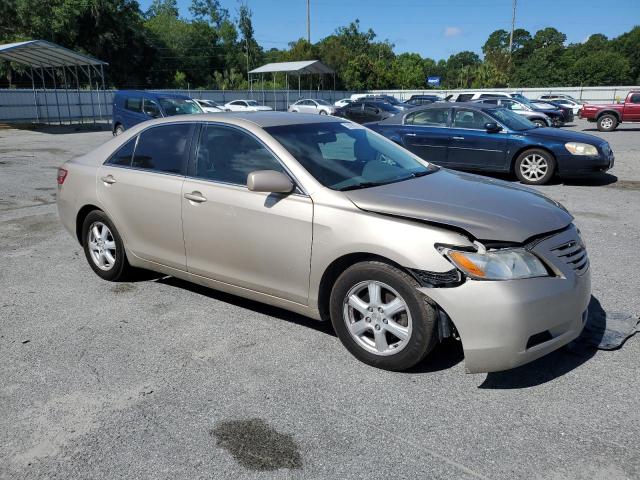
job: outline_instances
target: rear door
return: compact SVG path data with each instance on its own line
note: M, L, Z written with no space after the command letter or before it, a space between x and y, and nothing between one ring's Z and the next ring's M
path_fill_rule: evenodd
M449 131L451 140L448 149L447 163L452 166L488 170L504 170L506 166L506 155L507 137L505 133L501 132L490 133L485 130L484 124L496 121L479 110L456 108L453 115L452 126Z
M132 96L124 99L123 117L124 125L126 129L130 128L135 125L149 119L149 117L143 113L143 97Z
M181 206L182 187L190 143L195 124L181 122L152 126L133 138L100 167L97 182L97 192L99 200L121 234L128 250L140 258L181 270L187 269L182 229Z
M406 148L422 158L432 163L446 165L447 161L447 152L450 141L449 124L451 108L430 108L406 115L404 125L401 129L402 134L401 139L403 144Z

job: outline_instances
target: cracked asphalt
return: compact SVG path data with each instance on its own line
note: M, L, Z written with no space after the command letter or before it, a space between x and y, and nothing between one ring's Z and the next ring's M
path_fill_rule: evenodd
M461 350L454 341L442 345L418 367L407 373L380 372L357 361L340 345L330 326L284 311L169 278L150 276L124 285L104 282L91 272L76 241L60 227L55 206L56 166L108 140L110 132L51 127L38 130L0 129L0 479L46 479L355 478L639 479L638 440L640 436L640 335L632 338L619 350L577 352L565 348L531 364L503 373L465 375ZM640 243L640 128L628 124L609 134L591 131L591 125L579 121L571 128L608 138L616 155L616 165L609 175L586 181L559 182L539 188L571 210L586 240L591 260L594 304L605 311L640 316L638 247Z

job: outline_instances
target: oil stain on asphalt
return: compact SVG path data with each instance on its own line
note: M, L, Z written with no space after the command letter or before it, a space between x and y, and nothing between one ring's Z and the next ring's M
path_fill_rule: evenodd
M241 466L253 470L270 471L284 468L291 469L302 469L302 458L298 450L298 446L291 435L279 433L260 418L253 419L219 422L211 432L216 439L216 444L229 452Z

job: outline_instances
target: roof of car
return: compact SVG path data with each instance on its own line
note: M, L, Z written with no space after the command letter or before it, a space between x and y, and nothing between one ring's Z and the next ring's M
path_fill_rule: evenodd
M389 124L402 124L405 116L414 113L432 109L453 108L465 108L473 110L492 110L497 108L497 106L492 104L487 104L472 102L439 102L426 105L420 106L407 110L401 112L378 123Z

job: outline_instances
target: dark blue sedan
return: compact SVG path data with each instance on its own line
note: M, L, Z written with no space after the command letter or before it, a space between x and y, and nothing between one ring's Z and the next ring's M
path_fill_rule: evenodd
M556 174L562 177L574 177L608 171L614 165L614 156L609 144L600 138L586 134L549 128L540 128L523 117L509 110L490 105L463 103L437 103L403 112L379 122L365 124L370 128L401 145L427 161L454 169L514 173L522 183L538 185L545 184Z

